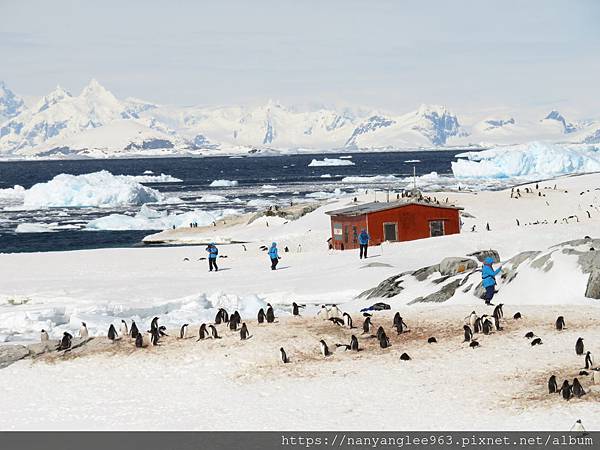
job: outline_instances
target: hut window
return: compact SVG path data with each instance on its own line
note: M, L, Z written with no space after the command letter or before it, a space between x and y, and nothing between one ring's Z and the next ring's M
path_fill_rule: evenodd
M340 241L343 239L343 233L342 224L336 223L335 223L333 227L334 239Z
M444 235L444 221L442 220L434 220L429 222L430 231L430 235L431 237L442 236Z
M397 224L395 223L384 223L383 226L384 236L384 240L387 241L396 241L398 240L397 231Z

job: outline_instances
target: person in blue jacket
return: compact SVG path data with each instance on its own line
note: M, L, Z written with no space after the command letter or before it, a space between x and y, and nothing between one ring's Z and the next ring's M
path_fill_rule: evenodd
M218 267L216 262L218 257L218 250L215 244L211 243L205 248L208 253L209 271L213 271L213 269L218 272Z
M369 234L367 233L366 229L362 229L361 233L359 234L358 239L360 246L360 259L365 258L367 258L367 253L368 245L370 238Z
M482 284L485 289L485 304L490 305L495 292L496 281L495 277L502 271L502 267L497 268L499 269L494 270L493 265L493 258L487 257L484 261L482 269Z
M268 254L271 260L271 269L275 271L279 260L277 245L275 242L273 242L268 252Z

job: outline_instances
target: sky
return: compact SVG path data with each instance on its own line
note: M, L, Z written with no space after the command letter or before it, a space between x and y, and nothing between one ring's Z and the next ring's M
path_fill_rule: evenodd
M93 77L120 98L134 97L158 103L180 105L223 105L260 103L271 99L286 104L313 106L361 106L399 113L412 110L422 103L442 104L462 113L523 109L546 111L555 108L581 117L600 117L600 2L593 0L561 1L544 0L450 1L265 0L173 1L138 0L89 2L61 0L0 0L0 78L14 91L23 96L41 96L59 84L75 94Z

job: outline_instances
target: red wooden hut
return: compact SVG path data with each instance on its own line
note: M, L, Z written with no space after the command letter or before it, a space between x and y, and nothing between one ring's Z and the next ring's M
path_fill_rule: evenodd
M406 241L451 234L456 234L460 232L460 207L449 205L410 200L408 201L367 203L327 212L331 219L332 246L337 250L354 249L359 247L358 236L362 229L366 229L371 238L369 245L378 245L385 241Z

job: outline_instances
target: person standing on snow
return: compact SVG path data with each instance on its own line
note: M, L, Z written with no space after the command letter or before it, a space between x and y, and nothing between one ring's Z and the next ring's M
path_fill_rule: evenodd
M273 242L268 252L268 254L271 260L271 269L276 271L276 267L280 258L279 258L277 246L275 242Z
M215 244L211 243L205 248L208 253L209 271L213 271L213 269L218 272L218 267L216 262L218 255L218 250Z
M359 236L358 235L358 239L360 246L360 259L365 258L366 260L367 256L367 253L368 245L370 238L369 234L367 233L366 229L362 229L362 230Z
M496 292L495 290L496 282L495 277L501 272L502 268L501 265L498 269L494 270L493 265L494 260L490 257L486 257L482 269L482 284L485 289L485 305L491 305L491 301L493 297Z

